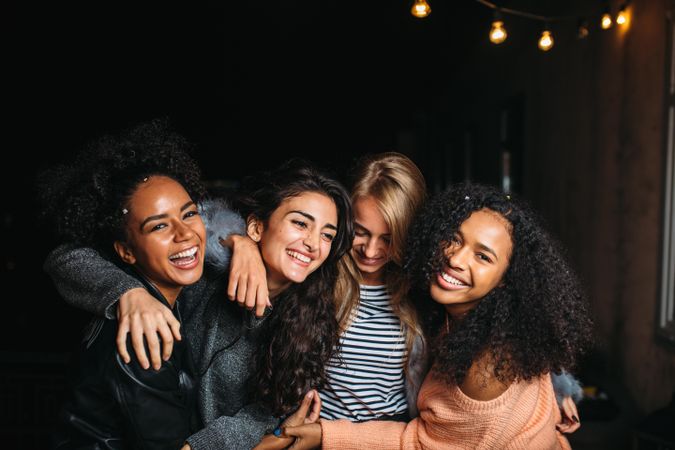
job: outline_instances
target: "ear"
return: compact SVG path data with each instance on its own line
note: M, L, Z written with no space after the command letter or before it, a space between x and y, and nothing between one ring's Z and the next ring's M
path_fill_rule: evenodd
M132 265L136 263L136 258L131 248L126 243L119 241L115 241L113 245L116 252L123 261L128 264Z
M260 241L261 237L264 227L261 220L251 214L247 219L247 234L249 238L256 242Z

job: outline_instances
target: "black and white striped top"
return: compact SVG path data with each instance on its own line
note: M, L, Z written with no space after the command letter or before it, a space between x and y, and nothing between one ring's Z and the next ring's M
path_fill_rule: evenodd
M340 337L341 352L330 360L327 366L328 385L320 393L322 404L321 417L327 419L348 419L354 421L362 421L374 419L384 415L397 415L407 412L404 366L405 352L405 339L399 318L393 313L385 286L368 286L360 285L360 302L354 319L351 324Z

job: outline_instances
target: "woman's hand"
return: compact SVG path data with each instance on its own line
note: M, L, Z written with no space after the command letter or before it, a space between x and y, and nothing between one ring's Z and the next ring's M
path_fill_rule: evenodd
M282 432L288 427L293 427L305 424L314 424L319 420L321 407L321 400L318 392L314 390L310 390L305 396L296 412L284 420L278 430L280 434L265 435L257 446L252 450L274 450L286 448L293 443L293 439L286 435Z
M132 346L140 365L145 369L151 367L146 354L143 337L146 339L153 368L157 370L161 367L162 361L170 358L173 348L174 338L181 341L180 328L180 323L175 317L169 308L158 301L143 288L135 288L126 292L120 297L117 314L119 325L116 341L118 352L125 362L129 363L131 359L127 349L127 333L131 333ZM163 348L160 356L160 345L158 335L162 338Z
M570 434L580 428L579 416L576 405L571 397L568 396L563 399L561 406L561 414L562 418L561 422L556 425L556 427L561 433Z
M225 240L221 240L221 244L231 249L232 253L227 293L229 299L250 310L255 309L255 314L259 317L263 316L265 308L271 306L267 284L266 272L257 243L247 236L231 235Z
M284 431L285 435L291 437L295 438L294 444L289 447L290 450L306 450L318 448L320 447L322 438L322 429L320 423L312 423L294 427L287 427Z

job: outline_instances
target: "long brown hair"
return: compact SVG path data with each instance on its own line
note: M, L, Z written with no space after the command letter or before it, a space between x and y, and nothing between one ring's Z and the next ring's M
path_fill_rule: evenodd
M405 155L394 152L385 152L364 157L358 162L351 193L352 202L368 197L374 200L390 231L390 260L385 267L385 281L394 313L400 318L406 334L406 347L409 355L414 337L422 335L415 308L408 297L409 282L402 269L404 249L408 231L414 217L426 199L426 186L424 178L418 167ZM360 299L359 285L362 277L351 256L348 252L340 259L338 278L335 291L335 297L338 321L342 330L348 327L358 306Z

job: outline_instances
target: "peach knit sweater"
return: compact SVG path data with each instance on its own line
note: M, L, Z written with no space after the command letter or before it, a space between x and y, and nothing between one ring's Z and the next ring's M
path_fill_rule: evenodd
M560 414L555 398L550 376L546 375L528 382L513 383L499 398L488 401L477 401L468 397L456 386L450 386L435 378L432 371L427 376L420 390L417 403L420 412L420 416L408 423L375 420L370 422L354 423L346 420L322 421L322 448L326 450L411 449L534 449L538 450L555 449L570 449L567 439L554 428L560 420Z

